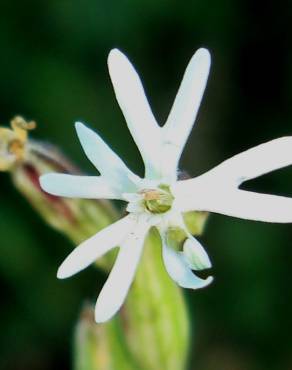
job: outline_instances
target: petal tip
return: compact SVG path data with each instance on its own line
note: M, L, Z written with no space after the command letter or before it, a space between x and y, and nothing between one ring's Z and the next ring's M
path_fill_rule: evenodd
M206 286L211 284L214 280L214 277L213 276L209 276L205 281L206 281Z
M199 48L194 54L191 60L191 63L199 63L206 66L204 67L208 69L207 70L210 68L211 60L211 56L209 50L205 48Z
M211 57L209 50L205 48L199 48L195 54L196 56L202 58L203 60L203 58L210 61Z
M67 261L68 257L67 258L59 267L57 273L57 278L60 279L65 279L71 277L73 274L74 276L75 271L73 272L72 273L72 269L69 265ZM69 256L70 258L70 255Z
M120 67L122 62L126 60L127 60L127 58L121 51L120 49L114 48L109 52L107 61L108 63L108 67L110 71L114 68L118 66Z
M87 128L82 122L78 121L76 121L75 124L75 128L78 133L78 130L83 130L81 129Z
M58 195L58 192L55 191L55 180L54 182L55 176L57 174L53 173L47 173L49 174L45 174L39 177L39 181L41 189L47 193L54 195Z
M205 266L206 266L205 269L211 269L212 268L212 264L210 258L208 258L208 259Z
M123 55L123 54L120 49L116 48L112 48L114 49L111 49L108 55L108 58L113 58L111 57L119 56Z
M39 177L39 181L41 188L45 191L47 191L48 179L50 178L50 174L47 174L43 175Z
M62 266L58 269L57 274L57 278L60 279L64 279L70 276L68 273L66 273L62 267Z
M201 289L208 287L214 280L214 277L213 276L209 276L205 279L199 279L201 280L200 284L195 287L193 287L194 290Z
M78 122L75 122L75 127L77 134L78 137L81 144L85 142L85 144L90 137L91 137L92 133L96 134L94 131L81 122L80 121L76 121Z
M95 322L98 324L104 323L109 320L112 316L108 316L108 315L105 311L100 309L100 307L97 302L95 309Z
M210 53L208 49L203 47L202 47L198 49L196 53L203 56L208 57L210 57Z
M201 279L201 284L194 288L195 290L200 289L206 288L208 286L214 281L214 277L213 276L209 276L205 279Z

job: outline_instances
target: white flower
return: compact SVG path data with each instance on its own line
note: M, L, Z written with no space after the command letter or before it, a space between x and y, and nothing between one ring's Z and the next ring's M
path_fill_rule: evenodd
M292 164L292 137L283 137L258 146L233 157L204 174L189 180L179 181L177 177L179 160L197 114L205 87L210 67L210 55L206 49L199 49L192 58L187 68L172 108L164 126L160 128L154 117L144 92L142 84L136 71L125 55L115 49L109 53L108 66L116 97L126 120L129 129L141 153L145 167L145 177L141 178L134 174L98 135L81 123L76 123L76 130L82 146L88 158L100 172L100 176L75 176L63 174L49 174L41 177L42 188L51 194L68 197L119 199L127 202L127 216L104 229L84 242L71 253L59 268L58 278L66 278L85 268L114 247L120 246L120 250L113 268L97 300L95 315L97 322L103 322L111 318L120 308L126 296L134 276L142 251L145 237L152 226L156 227L161 234L163 260L167 271L173 280L183 287L194 289L205 287L212 281L212 276L202 280L191 271L209 268L211 264L207 254L199 242L189 233L184 224L182 214L190 210L214 212L236 217L269 222L292 222L292 199L283 197L251 192L239 189L240 184L245 181L286 166ZM182 249L178 251L172 248L172 235L177 232L180 236Z

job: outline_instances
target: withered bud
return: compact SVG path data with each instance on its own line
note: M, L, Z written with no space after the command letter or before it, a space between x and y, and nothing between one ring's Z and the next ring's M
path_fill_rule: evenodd
M6 171L10 173L15 186L28 200L43 218L46 222L66 235L76 244L81 242L94 234L98 231L114 221L117 217L112 205L109 201L69 198L57 197L47 193L40 187L39 179L41 175L52 172L72 174L82 174L55 146L39 141L34 140L29 137L28 132L36 127L35 121L26 122L22 117L15 117L11 122L11 128L0 127L0 171Z

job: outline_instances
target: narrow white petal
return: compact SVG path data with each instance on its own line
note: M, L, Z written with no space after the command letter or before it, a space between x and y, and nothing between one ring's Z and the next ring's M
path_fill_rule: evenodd
M110 75L116 96L118 102L122 111L132 136L138 147L144 161L146 173L146 177L152 177L159 173L158 162L161 130L157 124L148 102L140 79L134 67L124 54L114 48L110 53L108 59L108 66Z
M123 199L122 195L115 191L111 188L106 180L100 176L79 176L66 174L50 173L51 174L46 174L40 177L40 182L42 189L49 193L53 195L65 197L96 199Z
M96 260L113 248L119 245L123 238L128 234L135 223L134 219L130 216L127 216L107 227L82 243L76 248L73 251L65 260L59 268L57 275L57 277L61 279L69 277L84 269Z
M220 176L227 179L233 179L238 185L247 180L255 178L278 169L288 166L292 164L292 137L282 137L257 146L238 154L223 162L209 172L209 176L215 175L216 176Z
M288 223L292 222L292 198L286 197L252 192L241 190L235 190L219 196L216 201L211 204L207 207L209 211L219 213L230 216L244 219L267 222L280 223Z
M206 279L202 279L198 277L194 274L185 260L184 255L171 249L164 244L163 245L163 258L166 269L171 278L179 285L184 288L197 289L205 287L213 281L213 277L210 276Z
M117 191L130 192L136 189L133 180L138 177L131 172L120 158L102 139L99 135L92 130L86 127L83 123L77 122L76 125L76 130L83 149L89 159L102 175Z
M216 182L212 185L206 183L205 186L199 186L195 187L196 183L194 182L193 192L190 191L190 187L179 187L179 182L176 191L176 207L183 212L194 210L201 211L207 211L245 219L268 222L283 223L287 223L292 222L292 198L287 197L240 190L235 187L226 186L226 188L221 188L220 183L216 190ZM189 191L184 192L185 188Z
M238 186L243 182L292 164L292 137L283 137L258 146L250 149L225 161L206 173L198 177L189 180L179 181L170 188L175 198L175 207L183 212L194 210L201 210L224 214L247 219L264 221L269 222L292 222L291 214L292 204L292 199L290 198L265 194L254 193L242 190L238 190Z
M144 243L145 237L149 229L148 223L140 223L134 227L128 237L122 244L118 256L111 272L97 300L95 311L95 319L97 323L104 322L108 320L119 310L125 299L134 277L141 255Z
M201 270L211 268L211 262L209 257L207 253L201 243L191 235L190 234L188 238L185 242L183 246L183 253L186 260L186 261L191 269L196 270Z
M194 54L187 67L181 84L168 118L164 127L163 128L164 162L162 166L164 176L171 176L176 173L180 157L191 130L197 115L205 88L210 68L210 55L207 49L200 49Z

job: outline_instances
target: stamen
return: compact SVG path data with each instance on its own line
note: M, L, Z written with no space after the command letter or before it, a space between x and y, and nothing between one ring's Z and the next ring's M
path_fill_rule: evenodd
M19 116L15 116L11 121L11 127L15 132L17 129L21 129L26 131L30 131L36 128L36 122L34 121L25 121L23 117Z
M26 122L21 116L17 116L12 119L10 123L11 129L3 127L0 127L0 171L7 171L16 163L23 160L25 156L26 151L26 147L28 136L27 132L34 129L36 127L36 123L33 121Z
M161 194L158 190L154 189L150 190L145 189L141 191L141 193L146 201L157 200L159 199Z

